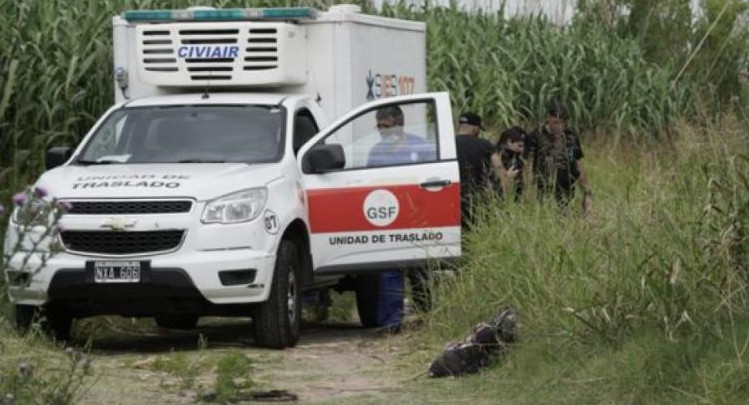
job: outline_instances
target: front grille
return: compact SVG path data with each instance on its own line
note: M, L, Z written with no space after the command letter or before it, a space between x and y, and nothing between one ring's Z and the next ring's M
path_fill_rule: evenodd
M184 200L170 200L168 201L71 201L71 207L67 212L68 214L83 215L99 215L122 214L155 214L178 213L186 213L190 211L192 206L192 202Z
M165 230L161 231L132 231L128 232L108 231L61 231L62 242L67 250L83 253L121 255L160 252L176 249L181 243L184 231L180 230Z

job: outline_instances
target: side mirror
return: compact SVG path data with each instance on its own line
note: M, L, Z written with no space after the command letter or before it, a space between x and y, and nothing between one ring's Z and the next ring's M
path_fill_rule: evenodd
M345 157L343 149L340 144L330 144L328 145L316 145L309 150L305 155L303 159L302 165L304 173L319 174L335 170L345 168Z
M47 152L45 161L45 165L46 171L62 165L69 160L72 154L72 149L69 147L51 147Z

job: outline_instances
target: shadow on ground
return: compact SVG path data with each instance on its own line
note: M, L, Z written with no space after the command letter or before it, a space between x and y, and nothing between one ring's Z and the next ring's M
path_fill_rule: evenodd
M150 323L150 319L131 321L120 318L104 318L92 320L87 320L74 337L71 343L77 346L89 345L90 349L100 355L139 354L151 354L175 351L189 351L201 348L234 348L241 349L258 348L253 341L251 323L250 319L203 318L195 329L187 330L175 330L156 327ZM350 322L323 323L305 322L302 326L301 336L297 347L304 347L310 345L332 345L354 340L363 341L382 339L373 329L364 329L358 323Z

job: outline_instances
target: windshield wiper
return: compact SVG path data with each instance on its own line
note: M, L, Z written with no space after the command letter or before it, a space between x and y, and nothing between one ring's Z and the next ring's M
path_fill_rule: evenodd
M75 163L82 165L99 165L112 164L121 163L120 161L114 160L88 160L78 159Z
M189 159L183 159L176 162L179 163L225 163L225 161L223 160L213 160L207 159L191 158Z

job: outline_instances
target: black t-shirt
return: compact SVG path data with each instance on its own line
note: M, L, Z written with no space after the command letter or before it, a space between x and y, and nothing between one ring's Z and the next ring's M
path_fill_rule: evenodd
M552 187L569 192L580 175L577 162L584 157L578 134L570 129L565 129L561 139L557 140L548 131L545 126L529 135L526 149L533 159L533 169L534 179L540 188L548 188Z
M456 140L457 155L460 171L460 178L461 184L466 191L473 189L480 189L486 185L491 173L491 157L495 150L494 145L488 141L472 135L457 135Z

